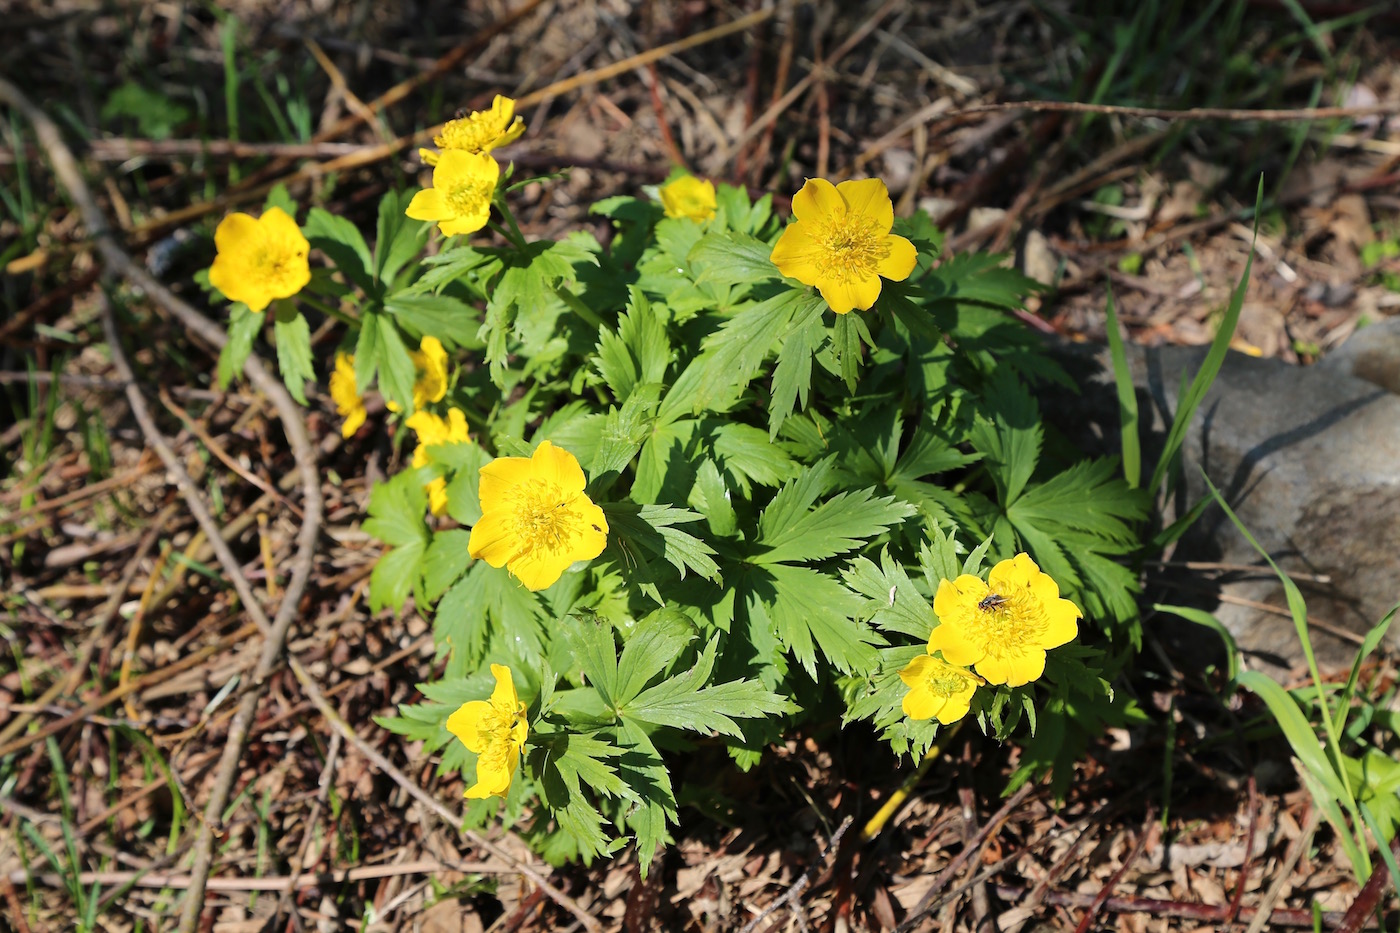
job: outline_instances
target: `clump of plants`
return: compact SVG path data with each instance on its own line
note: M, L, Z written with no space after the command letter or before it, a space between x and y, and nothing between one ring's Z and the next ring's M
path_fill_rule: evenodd
M772 199L678 173L656 190L605 199L591 209L612 223L608 243L580 230L558 240L526 238L510 211L520 180L493 153L524 130L508 98L448 124L421 158L433 169L430 187L383 197L372 247L350 221L313 207L298 226L298 207L278 191L257 219L237 213L220 223L209 283L234 303L220 377L227 383L269 321L283 378L298 399L317 374L307 313L344 322L340 348L324 367L345 436L379 430L412 447L399 472L373 487L364 529L387 546L370 579L372 608L414 606L432 621L443 675L381 725L440 755L440 770L464 775L471 823L503 818L552 861L608 855L633 842L644 871L678 817L673 763L697 742L722 743L739 769L759 765L766 746L812 719L871 724L899 756L923 757L942 728L968 718L989 735L1021 746L1013 786L1053 769L1062 787L1086 738L1135 714L1107 682L1140 637L1132 568L1149 502L1114 459L1085 459L1049 441L1036 390L1070 380L1012 314L1035 285L992 254L945 255L942 234L923 214L896 219L883 181L810 179L792 196L792 221L775 214ZM363 400L377 391L389 413L371 419ZM311 269L313 248L329 262Z

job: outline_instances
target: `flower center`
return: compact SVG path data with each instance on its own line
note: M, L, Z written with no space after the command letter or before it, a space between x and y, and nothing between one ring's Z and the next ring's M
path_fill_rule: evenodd
M486 145L500 135L500 129L475 114L471 116L447 122L443 134L434 138L435 144L442 149L455 149L476 152L482 151Z
M575 531L575 518L569 507L575 496L565 493L557 484L535 478L522 484L518 491L515 512L515 531L528 551L543 549L552 552L558 552L567 546Z
M947 699L965 691L967 679L956 674L935 669L931 671L926 680L926 687L933 695Z
M466 179L451 187L446 195L446 199L456 215L460 217L473 215L479 212L484 203L489 202L493 186L477 179Z
M989 655L996 657L1020 654L1022 646L1035 640L1047 626L1042 605L1027 592L1003 594L993 592L979 602L973 612L972 626L979 635Z
M264 243L253 256L254 273L268 285L283 286L295 270L294 261L297 257L294 252L289 252L274 243Z
M821 267L823 275L845 281L867 278L877 274L877 265L889 252L888 239L877 230L875 219L862 214L848 213L844 216L831 217L818 227L813 236L822 245Z

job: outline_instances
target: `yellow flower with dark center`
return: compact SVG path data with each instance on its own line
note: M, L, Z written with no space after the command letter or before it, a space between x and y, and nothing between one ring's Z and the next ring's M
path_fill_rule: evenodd
M684 175L664 185L659 190L659 196L667 217L677 218L686 217L698 222L708 221L715 215L717 204L715 188L710 180L702 180L690 175Z
M991 684L1023 685L1042 676L1047 650L1067 643L1077 636L1077 620L1083 616L1075 603L1060 597L1057 584L1024 552L994 565L986 582L975 576L965 574L952 581L941 580L932 606L941 623L932 631L928 644L929 653L940 650L944 659L954 665L974 665L977 672Z
M958 721L966 715L977 686L982 682L981 678L962 667L957 667L929 654L914 658L898 675L910 690L901 703L904 713L911 718L923 720L935 717L945 725Z
M471 113L448 122L443 126L441 134L434 137L434 144L444 151L462 151L485 154L520 137L525 129L522 118L514 114L515 100L497 95L490 109ZM420 157L427 165L437 165L440 158L440 154L425 148L419 150Z
M225 217L215 231L216 257L209 271L209 282L231 301L242 301L252 312L262 312L273 300L295 296L310 280L308 242L292 217L279 207L271 207L256 219L246 213L236 212Z
M329 379L329 391L338 413L345 419L342 428L342 436L347 439L353 436L366 420L366 410L362 398L358 392L354 366L354 356L343 352L337 352L335 359L335 369Z
M585 494L586 479L578 461L572 454L544 440L530 457L500 457L481 468L479 494L483 515L470 532L469 556L486 560L492 567L505 567L533 592L553 585L573 562L596 558L606 548L608 527L603 511Z
M467 442L470 438L464 413L460 409L450 408L446 419L427 411L418 410L404 423L417 434L418 443L414 451L411 463L413 469L429 465L428 447ZM445 477L438 476L426 485L430 510L433 515L441 515L446 512L448 501Z
M781 273L810 286L815 285L835 313L870 309L881 293L881 277L898 282L908 277L916 264L917 252L910 240L892 233L893 209L885 183L879 179L849 180L835 186L821 178L809 178L791 202L795 221L786 228L769 256Z
M519 699L514 686L511 670L504 665L492 664L490 669L497 682L489 701L469 701L448 717L445 727L471 751L477 754L476 783L466 790L464 797L478 799L494 796L504 797L508 791L528 734L526 707Z
M408 217L419 220L436 222L444 236L474 233L486 225L500 170L498 163L489 155L457 150L449 150L442 153L434 167L431 187L417 192L404 212Z

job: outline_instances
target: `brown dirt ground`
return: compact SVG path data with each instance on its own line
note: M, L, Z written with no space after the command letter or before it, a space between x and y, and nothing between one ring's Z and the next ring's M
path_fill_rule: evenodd
M781 3L763 25L547 98L525 111L530 131L507 154L526 169L577 167L566 179L522 191L521 217L537 236L598 222L585 213L592 200L659 180L674 162L784 198L808 175L880 174L904 212L920 205L943 217L955 247L1012 250L1023 269L1058 286L1034 303L1045 328L1086 341L1103 339L1105 288L1111 281L1132 340L1207 343L1251 246L1238 210L1251 204L1258 170L1284 182L1261 230L1236 349L1307 364L1365 322L1396 312L1400 297L1361 258L1367 242L1395 233L1400 146L1381 117L1309 137L1285 178L1287 132L1234 120L1175 129L1164 121L1015 112L946 120L940 115L977 103L1027 99L1065 74L1104 68L1102 56L1073 57L1038 3ZM997 807L1016 750L959 738L884 832L862 844L859 828L909 773L860 728L797 734L750 775L712 767L703 748L691 766L727 776L683 815L674 846L641 884L633 856L555 871L553 880L612 930L737 931L802 884L757 930L891 931L934 892L922 929L1187 931L1243 928L1261 903L1310 928L1310 905L1345 911L1359 888L1275 741L1244 740L1238 729L1258 708L1218 703L1213 678L1164 662L1127 684L1153 720L1088 748L1063 806L1035 789L957 861ZM144 686L119 703L96 706L54 737L70 786L82 868L103 873L101 930L171 929L181 879L120 889L135 874L179 872L187 833L167 852L172 821L200 814L235 701L222 691L251 667L258 645L227 637L243 624L179 500L129 415L95 325L93 261L78 221L28 152L43 252L16 257L7 271L0 360L23 417L24 370L66 358L57 403L52 456L35 476L22 458L23 422L0 431L11 474L0 486L0 539L11 658L0 663L0 729L24 716L49 723L98 697L87 672L115 685L130 636ZM454 931L571 929L570 918L519 876L499 873L353 752L328 752L330 731L283 670L260 705L227 821L203 929L220 932L325 929ZM373 4L230 2L267 72L306 84L313 125L325 127L465 47L446 73L385 110L380 132L356 125L324 142L369 146L509 93L519 97L749 13L753 4L702 0L545 0L491 39L476 41L523 2ZM326 465L327 528L291 643L346 719L425 788L452 801L461 783L437 778L431 760L373 725L434 671L429 626L415 612L369 614L364 589L377 552L359 528L371 482L396 466L387 440L340 440L327 398L315 397L307 420ZM0 52L0 70L73 125L101 126L98 90L132 76L153 76L193 111L222 101L220 28L202 6L10 2L11 41ZM294 547L295 515L256 488L290 473L290 457L266 405L243 385L220 393L184 374L213 370L208 352L154 311L133 361L160 395L156 413L227 520L247 522L232 538L250 579L275 603L276 573ZM163 156L138 144L88 167L128 243L183 293L199 300L188 276L208 260L207 231L239 189L224 159ZM0 925L44 931L74 928L73 901L47 866L19 864L17 840L32 831L63 851L49 751L36 742L18 753L15 782L0 788ZM1355 101L1400 102L1392 22L1380 19L1329 37ZM370 227L378 195L421 171L410 150L296 190ZM306 877L292 914L271 925L277 895L252 891L248 879L283 876L302 847ZM1290 67L1300 80L1276 105L1302 106L1321 65L1307 45ZM26 704L77 667L84 690L41 707ZM1274 36L1285 4L1247 4L1250 27ZM205 455L181 409L240 465L238 472ZM99 484L84 437L105 435L111 459ZM1369 665L1365 680L1379 696L1395 681L1390 659ZM201 219L170 221L171 212L215 196L218 209ZM188 558L170 587L152 585L181 554ZM845 818L855 823L833 854L826 841ZM12 178L15 139L8 134L0 177ZM335 74L310 56L305 37L317 39ZM210 657L180 672L173 666L206 647ZM0 246L19 235L7 214ZM355 869L349 881L317 873Z

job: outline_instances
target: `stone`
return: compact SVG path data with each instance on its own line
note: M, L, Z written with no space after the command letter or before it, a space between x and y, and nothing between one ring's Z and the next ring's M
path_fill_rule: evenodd
M1372 383L1394 393L1400 394L1400 316L1358 328L1341 346L1329 353L1318 363L1318 367Z
M1180 515L1209 492L1201 473L1209 477L1256 540L1296 581L1307 601L1314 647L1322 667L1349 666L1360 638L1400 601L1400 395L1356 375L1374 370L1342 357L1332 364L1307 367L1230 352L1191 424L1183 447L1182 484L1172 504ZM1248 659L1274 674L1298 666L1303 656L1281 585L1254 548L1216 504L1210 504L1170 557L1171 562L1209 562L1225 572L1217 581L1197 569L1148 575L1151 601L1198 606L1212 612L1231 632ZM1129 347L1129 364L1138 393L1146 470L1151 470L1176 407L1179 387L1196 374L1206 355L1206 347ZM1079 413L1069 404L1066 432L1084 448L1115 454L1120 450L1117 409L1108 352L1065 347L1057 353L1085 388ZM1168 623L1190 645L1210 646L1202 628ZM1400 338L1377 330L1374 345L1395 354ZM1383 351L1363 345L1350 354L1355 361L1380 359ZM1400 646L1400 626L1394 626L1388 641Z

